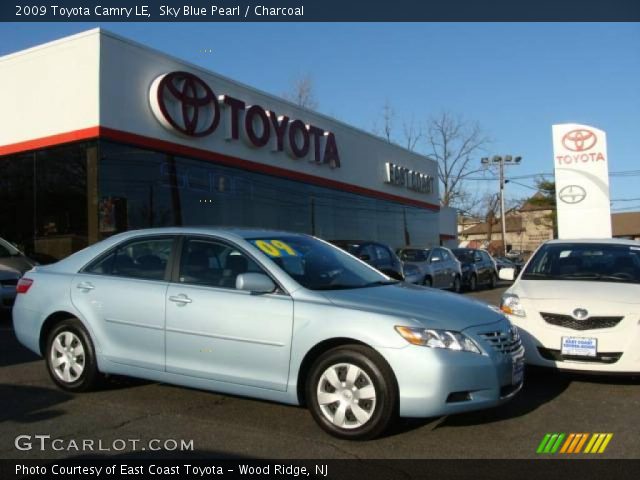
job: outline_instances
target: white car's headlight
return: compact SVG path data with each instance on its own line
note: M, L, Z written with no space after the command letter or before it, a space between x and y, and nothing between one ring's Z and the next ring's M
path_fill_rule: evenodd
M518 295L512 294L504 294L501 300L500 308L504 313L517 316L524 317L526 316L526 313L520 302Z
M411 344L424 346L428 347L471 352L480 354L481 352L478 346L467 336L459 332L445 330L427 329L415 327L397 326L394 328L401 336Z

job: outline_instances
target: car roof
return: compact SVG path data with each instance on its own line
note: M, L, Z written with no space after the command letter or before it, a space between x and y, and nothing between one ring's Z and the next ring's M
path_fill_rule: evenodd
M616 238L605 238L603 239L556 239L547 241L546 244L552 244L550 245L559 244L600 244L623 245L640 246L640 242L635 240Z
M281 236L293 235L308 236L307 234L273 229L261 228L228 227L196 226L184 226L180 227L166 227L132 230L118 234L122 238L131 236L146 235L186 234L203 234L207 235L226 234L231 234L243 238L248 238L259 237L267 235L272 236L276 235Z

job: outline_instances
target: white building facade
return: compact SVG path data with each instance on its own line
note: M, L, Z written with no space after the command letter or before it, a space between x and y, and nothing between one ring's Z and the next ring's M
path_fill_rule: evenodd
M348 125L107 32L96 29L0 58L0 190L0 236L17 244L36 257L54 260L117 232L139 228L175 225L224 225L262 227L309 233L325 239L375 239L396 248L406 244L431 246L456 240L455 211L440 207L436 163Z

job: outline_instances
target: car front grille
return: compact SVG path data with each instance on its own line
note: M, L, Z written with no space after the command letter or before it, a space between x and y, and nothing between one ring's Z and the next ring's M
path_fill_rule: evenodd
M594 316L581 320L577 320L569 315L557 314L544 312L540 312L540 314L545 321L550 324L576 330L589 330L607 328L611 328L617 326L623 318L622 316Z
M578 361L588 363L595 363L612 364L617 362L622 355L622 352L600 352L594 357L563 355L560 350L549 349L541 347L538 347L538 351L544 359L560 362L567 361Z
M495 350L505 354L510 354L518 351L522 345L520 337L516 333L515 337L510 331L495 331L478 334Z

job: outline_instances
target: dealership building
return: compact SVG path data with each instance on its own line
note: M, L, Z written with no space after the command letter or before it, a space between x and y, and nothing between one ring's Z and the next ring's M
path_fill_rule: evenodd
M439 206L437 163L353 127L97 28L0 58L0 236L18 245L38 259L55 260L117 232L148 227L183 225L252 226L309 233L325 239L361 239L382 241L396 248L407 244L430 246L456 241L456 211Z

